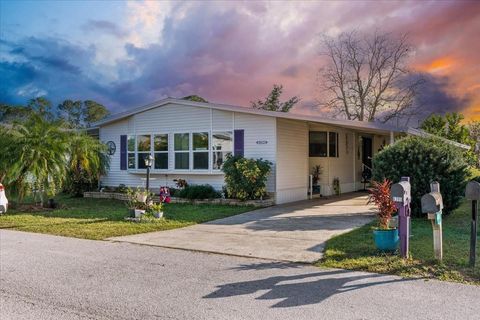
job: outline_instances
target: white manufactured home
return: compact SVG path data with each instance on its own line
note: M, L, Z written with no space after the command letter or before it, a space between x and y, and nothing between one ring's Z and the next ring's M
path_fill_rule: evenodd
M338 179L341 193L363 189L362 172L372 167L371 158L385 145L393 143L398 136L408 134L423 134L417 130L356 121L336 120L298 114L266 111L220 104L195 102L168 98L151 104L109 117L95 124L99 131L99 139L110 146L111 162L109 172L100 179L103 186L118 186L122 184L133 187L145 185L146 170L145 159L150 153L154 158L150 184L153 189L163 186L175 186L174 179L184 179L190 184L209 184L221 191L225 178L220 168L227 154L238 154L250 158L263 158L274 163L268 181L267 190L278 204L308 199L311 170L316 165L321 165L320 188L322 195L331 195L333 191L333 180Z

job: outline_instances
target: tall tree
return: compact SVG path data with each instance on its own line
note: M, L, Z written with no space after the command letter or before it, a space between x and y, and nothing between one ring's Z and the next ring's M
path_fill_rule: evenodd
M473 121L468 124L468 126L469 134L472 141L473 147L473 151L474 151L476 155L478 160L476 165L478 166L476 167L480 167L480 121Z
M19 106L14 106L6 104L1 103L0 106L0 123L11 123L15 121L20 121L25 120L30 116L32 111L31 108L25 106L17 105Z
M417 77L410 77L411 73L407 67L411 49L406 35L397 37L390 33L383 33L376 32L370 35L363 35L356 32L341 33L336 39L328 36L323 37L323 52L328 64L319 70L321 94L320 106L335 115L340 115L350 120L386 122L396 117L411 116L416 113L414 106L415 97L423 80Z
M31 99L26 106L45 119L49 121L53 121L56 117L56 115L52 107L52 104L47 98L43 97L39 97Z
M52 195L59 191L65 176L67 160L68 142L66 138L66 133L57 122L52 122L47 120L39 114L34 113L28 120L22 123L14 123L12 127L6 132L1 133L7 135L8 139L11 143L1 151L9 157L0 157L1 166L6 168L5 183L12 186L19 196L20 202L30 187L34 188L40 196L40 201L42 205L46 195ZM11 162L8 158L15 159Z
M468 127L462 123L464 116L459 113L453 112L451 113L447 113L443 116L434 114L424 120L420 127L423 130L429 133L455 141L461 143L470 145L472 141L470 135Z
M75 128L90 127L91 124L104 118L110 114L106 107L92 100L79 101L65 100L58 106L58 110L60 113L60 117L67 122L68 126Z
M84 100L83 121L85 125L85 126L90 127L92 123L99 121L103 119L109 115L110 113L105 106L92 100L86 100L85 102Z
M260 109L269 111L288 112L301 100L296 96L292 97L284 102L280 102L280 97L283 91L283 86L281 85L274 84L272 90L267 97L263 100L258 100L255 102L251 102L252 108L256 109Z
M67 180L66 186L65 190L75 196L82 196L84 191L90 190L94 187L101 175L105 174L108 169L110 162L110 158L107 154L107 147L97 139L90 136L85 133L80 131L71 133L69 137L69 149Z
M451 113L447 113L443 116L434 114L424 120L420 127L423 130L429 133L454 141L470 146L472 148L465 153L465 158L470 165L478 166L478 155L476 152L476 141L472 137L468 126L462 123L464 116L459 113L453 112Z
M208 101L202 97L197 95L188 95L190 96L186 96L180 99L184 100L188 100L190 101L199 102L208 103Z
M68 100L70 99L64 101L58 105L58 110L62 119L66 121L68 125L74 128L78 128L82 125L83 111L83 106L82 101L76 100L78 101Z

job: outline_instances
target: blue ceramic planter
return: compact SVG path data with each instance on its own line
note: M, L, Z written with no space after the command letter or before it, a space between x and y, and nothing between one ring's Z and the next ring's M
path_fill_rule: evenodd
M378 249L382 251L394 251L397 249L399 242L399 238L398 229L393 229L389 230L374 230L373 232L375 244L377 248Z

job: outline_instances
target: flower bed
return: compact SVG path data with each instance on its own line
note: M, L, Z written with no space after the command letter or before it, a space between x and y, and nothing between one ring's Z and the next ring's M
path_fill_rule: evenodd
M225 199L221 198L211 199L196 200L192 200L181 198L171 197L171 203L180 203L203 204L217 204L234 205L238 205L260 207L266 207L274 205L273 199L261 200L252 200L242 201L235 199ZM107 192L84 192L84 198L95 198L114 199L124 201L128 200L128 195L123 193ZM155 197L155 201L158 201L158 197Z

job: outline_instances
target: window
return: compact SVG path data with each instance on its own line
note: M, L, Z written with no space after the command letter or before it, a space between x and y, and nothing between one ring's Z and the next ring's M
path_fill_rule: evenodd
M182 169L189 170L189 161L190 157L189 148L189 133L175 133L174 136L174 145L175 165L175 169Z
M232 138L232 133L230 130L225 132L214 132L212 135L212 169L216 170L220 170L225 160L228 155L232 154L233 147Z
M334 132L329 132L329 157L339 157L338 148L338 133Z
M168 169L168 134L160 134L158 135L154 135L154 169Z
M140 169L146 169L145 161L150 154L151 150L151 136L149 135L138 135L137 138L137 168Z
M127 160L128 165L128 169L135 169L135 136L128 136L127 139L127 149L128 157L127 155L128 161Z
M312 157L326 157L327 155L327 132L320 132L313 131L309 132L309 156Z
M193 147L193 169L208 169L209 159L209 132L202 132L200 133L192 133Z

